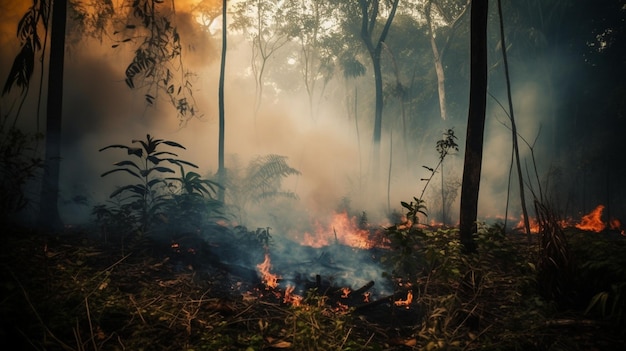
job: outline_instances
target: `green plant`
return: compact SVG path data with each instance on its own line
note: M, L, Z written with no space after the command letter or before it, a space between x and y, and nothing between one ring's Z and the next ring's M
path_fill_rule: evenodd
M152 223L156 221L162 221L165 216L165 208L171 197L165 190L167 182L162 175L176 173L169 165L178 165L183 173L182 165L198 168L192 163L178 159L178 155L170 151L161 151L163 145L175 148L186 149L180 144L173 141L152 138L148 133L145 140L132 140L132 144L139 144L140 147L115 144L107 146L99 150L101 152L108 149L117 148L125 149L132 158L115 163L116 168L103 173L101 177L120 172L130 174L133 179L133 183L121 186L110 194L110 198L120 197L119 205L124 206L130 217L137 220L136 227L139 233L144 233L149 230ZM210 188L213 183L200 180L196 173L184 174L176 181L180 181L184 194L208 193ZM102 215L104 209L100 206L97 211Z
M291 167L287 162L287 157L273 154L262 156L258 156L249 162L248 166L244 170L235 168L228 171L226 185L227 191L226 195L234 207L239 213L239 221L245 224L245 218L247 210L251 203L259 204L263 201L279 198L298 199L297 195L293 192L282 189L282 181L287 177L293 175L300 175L299 171Z
M326 296L318 294L317 290L313 289L307 292L302 305L290 307L284 321L284 327L281 331L281 340L285 341L283 345L288 345L298 350L350 350L354 349L367 350L372 348L364 339L359 341L357 337L349 338L351 331L351 315L349 310L329 305Z
M446 157L453 151L458 151L458 144L455 143L457 138L454 134L454 129L447 129L443 134L443 138L436 142L436 150L439 155L439 161L437 165L433 168L421 166L426 169L431 173L428 178L421 179L426 182L419 198L423 199L424 194L430 182L434 176L437 172L439 168L443 168L443 163ZM445 204L445 195L443 194L444 188L444 184L443 169L442 171L442 203Z
M597 293L590 301L585 313L588 314L592 311L596 311L601 317L606 318L614 322L616 326L622 326L626 325L626 281L622 281L622 282L611 285L610 290Z
M16 128L10 128L7 132L0 132L0 192L2 195L0 198L0 219L3 220L25 208L28 204L28 198L26 192L26 188L27 182L35 177L36 173L43 165L42 159L28 154L34 154L34 144L44 137L40 134L35 134L29 135Z
M216 222L223 220L227 220L228 216L223 211L223 203L215 198L216 194L218 188L223 188L220 184L208 179L204 179L196 172L186 172L183 165L180 164L180 177L169 177L165 178L167 188L168 192L164 202L164 208L165 218L170 231L196 232L208 226L214 226Z

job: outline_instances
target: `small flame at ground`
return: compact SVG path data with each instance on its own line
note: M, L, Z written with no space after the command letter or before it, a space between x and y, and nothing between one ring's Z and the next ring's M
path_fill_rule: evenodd
M371 248L374 246L369 237L370 233L368 229L363 229L359 227L356 215L350 218L346 211L334 214L329 224L325 225L318 222L314 225L317 227L313 233L305 232L302 244L316 248L327 246L333 243L338 243L356 248L365 249Z
M302 296L293 293L294 289L295 291L295 286L290 285L289 284L285 290L285 291L283 299L283 303L290 304L294 306L301 306L303 298Z
M535 218L530 217L529 220L530 233L536 234L539 233L539 225ZM524 216L522 214L518 223L514 228L514 229L521 230L525 230Z
M622 229L622 226L621 221L615 218L614 218L610 220L609 225L609 226L611 230L619 231L621 235L626 235L626 233L625 229Z
M270 272L271 266L271 262L270 258L269 253L266 253L263 263L258 264L257 267L261 274L262 282L269 288L276 288L278 285L278 280L280 277Z
M589 231L600 232L605 229L606 226L602 220L602 213L605 207L604 205L598 205L593 211L586 215L582 217L581 221L575 225L576 228Z
M409 290L407 293L407 297L405 300L401 299L394 302L395 305L398 306L408 306L411 304L413 297L412 291Z
M603 231L607 227L612 230L620 232L622 235L626 235L625 231L622 227L621 222L615 218L610 219L607 223L603 222L602 217L605 206L601 204L596 207L596 208L586 215L582 216L581 220L577 223L570 219L559 220L559 224L561 228L574 227L580 229L580 230L591 231L598 233ZM539 233L540 227L536 219L531 217L529 219L530 229L531 233ZM517 230L524 230L524 218L522 214L521 218L514 228Z
M345 287L340 290L342 290L342 294L341 298L348 298L350 293L351 293L351 289L346 287Z

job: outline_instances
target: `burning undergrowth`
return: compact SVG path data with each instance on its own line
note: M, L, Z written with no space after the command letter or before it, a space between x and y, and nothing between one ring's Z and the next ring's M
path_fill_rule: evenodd
M334 215L330 222L323 224L319 221L314 221L311 230L303 230L287 229L283 232L274 230L269 227L250 230L241 226L234 228L231 234L206 236L206 241L210 255L217 257L219 262L236 271L246 271L249 279L252 272L256 272L256 279L267 287L303 296L310 289L343 289L356 290L369 285L367 297L376 298L393 293L393 286L380 259L388 248L384 247L382 236L384 231L382 227L370 228L363 225L359 228L356 216L350 217L345 211Z
M611 294L611 282L623 287L623 253L625 241L571 227L565 231L581 264L569 296L577 296L582 302L561 312L537 294L533 267L534 245L528 245L525 237L515 234L503 234L499 227L482 227L476 239L481 249L476 256L461 256L455 228L388 227L385 232L388 241L381 246L357 247L341 243L341 232L324 225L323 236L330 238L329 244L318 247L303 244L295 235L271 229L224 228L174 237L151 248L146 242L127 243L133 248L104 242L91 231L73 228L54 235L20 231L8 236L0 251L2 262L0 291L5 296L0 311L5 332L0 337L12 336L25 345L38 345L40 349L157 349L276 350L362 349L367 350L454 349L547 349L557 344L577 349L610 349L625 339L616 328L624 323L621 314L624 294ZM370 238L376 238L379 229L369 228ZM602 307L618 306L613 314L610 310ZM591 299L589 313L583 311Z

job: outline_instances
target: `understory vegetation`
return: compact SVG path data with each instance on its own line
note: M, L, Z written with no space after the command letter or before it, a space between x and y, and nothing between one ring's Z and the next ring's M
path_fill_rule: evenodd
M299 172L288 165L284 157L273 155L258 158L230 178L255 187L229 186L235 209L214 199L220 185L188 169L197 166L179 158L173 150L183 150L184 145L147 136L145 140L133 140L131 145L110 145L101 150L124 149L129 159L117 162L103 177L118 173L127 174L127 183L113 190L107 203L94 206L92 224L50 232L6 222L4 242L0 247L0 340L23 350L510 350L613 350L626 343L626 239L615 230L597 233L556 226L556 214L546 206L537 202L539 232L530 236L507 230L500 225L479 225L475 237L478 253L463 253L457 228L421 224L428 211L421 197L402 203L405 213L396 216L398 222L381 230L369 227L366 213L360 214L359 229L367 229L380 240L374 248L352 248L336 242L315 250L330 263L336 255L365 249L385 271L393 292L379 296L368 296L370 286L348 287L322 283L325 277L302 282L300 296L288 287L270 286L260 275L260 264L275 243L270 228L249 229L229 220L243 218L247 208L266 205L272 197L296 198L294 194L281 190L281 179ZM446 148L438 148L441 163L455 143L450 131ZM221 259L237 256L237 263Z
M2 247L1 298L2 340L33 350L248 350L277 349L314 350L610 350L624 343L624 286L626 282L623 239L575 230L567 231L567 238L576 258L576 273L568 291L559 299L547 299L538 288L536 264L538 252L536 243L530 245L518 234L503 235L500 227L482 227L476 239L482 249L474 256L461 255L454 229L424 230L409 238L399 236L390 242L396 249L387 251L388 259L385 263L394 274L397 292L383 303L346 305L342 308L324 291L309 289L299 306L284 302L277 294L285 292L278 289L268 292L258 281L225 271L211 256L211 251L194 246L148 245L144 243L125 251L117 244L106 244L87 230L71 230L54 234L18 229L8 232ZM251 253L262 251L262 241L254 231L229 232L234 247L221 249L247 250ZM394 302L407 300L409 291L414 298L403 306Z

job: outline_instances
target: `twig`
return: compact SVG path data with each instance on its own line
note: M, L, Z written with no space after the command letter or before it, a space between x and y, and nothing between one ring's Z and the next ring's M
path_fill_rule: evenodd
M98 348L95 342L95 337L93 331L93 326L88 302L88 298L86 296L85 298L85 306L87 315L87 319L89 324L91 340L94 348L94 351L97 350L98 350Z
M61 340L55 336L53 332L46 326L41 317L32 303L28 294L24 287L19 280L11 270L8 270L15 280L15 281L19 286L29 306L33 312L35 316L41 325L49 335L65 349L67 350L76 351L72 347L66 344Z

